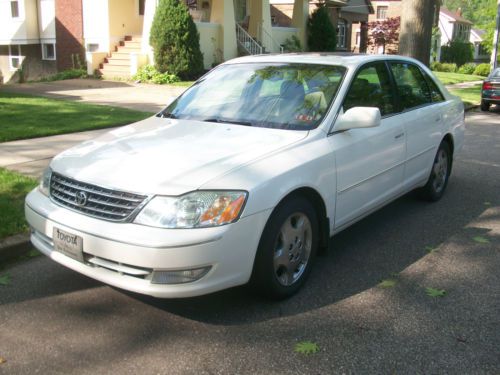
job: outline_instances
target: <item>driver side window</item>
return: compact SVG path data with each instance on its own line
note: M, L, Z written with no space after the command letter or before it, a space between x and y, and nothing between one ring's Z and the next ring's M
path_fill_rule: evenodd
M353 81L345 98L343 106L344 112L351 108L360 106L365 107L374 107L379 108L382 116L395 113L394 99L392 91L388 72L385 63L381 62L367 65L362 68L357 74Z

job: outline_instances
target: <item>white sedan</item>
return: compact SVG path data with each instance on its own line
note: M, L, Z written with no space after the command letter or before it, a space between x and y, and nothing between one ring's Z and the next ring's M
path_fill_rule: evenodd
M26 217L32 229L31 239L36 248L57 262L90 277L120 288L157 297L170 298L196 296L247 283L273 298L284 298L293 294L302 286L311 270L316 253L328 246L330 237L384 205L411 190L419 189L422 197L434 201L440 199L446 188L454 156L462 146L464 135L464 109L461 100L450 94L425 66L412 59L396 56L314 54L245 57L226 62L203 77L165 109L153 117L112 131L92 141L85 142L56 156L44 174L40 186L27 195L25 209Z

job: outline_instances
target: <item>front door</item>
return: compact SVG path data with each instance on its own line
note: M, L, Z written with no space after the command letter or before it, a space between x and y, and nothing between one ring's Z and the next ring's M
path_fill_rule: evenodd
M336 157L337 182L335 228L338 230L386 202L400 193L402 189L406 148L405 131L396 109L395 100L386 64L382 62L366 64L359 71L352 82L343 104L343 111L356 107L376 107L380 109L382 117L381 125L373 128L353 129L329 136Z

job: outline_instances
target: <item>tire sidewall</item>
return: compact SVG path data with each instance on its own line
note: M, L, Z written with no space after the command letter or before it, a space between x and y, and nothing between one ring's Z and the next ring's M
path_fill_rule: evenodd
M437 201L443 196L448 184L450 173L451 175L452 161L452 157L450 148L447 142L442 142L439 147L433 160L430 177L424 189L426 194L431 201ZM441 150L444 150L447 156L447 170L446 177L443 188L438 192L434 189L433 183L435 178L434 170L434 166L437 158Z
M304 283L310 272L314 261L318 246L319 232L318 218L313 205L307 200L299 196L288 199L277 206L271 215L265 227L260 240L254 264L251 281L251 285L257 287L261 293L274 299L281 299L286 298L296 293ZM311 252L305 269L300 278L290 286L283 286L277 279L274 268L274 249L278 234L283 224L288 217L295 213L301 213L306 215L310 221L312 234L312 243Z

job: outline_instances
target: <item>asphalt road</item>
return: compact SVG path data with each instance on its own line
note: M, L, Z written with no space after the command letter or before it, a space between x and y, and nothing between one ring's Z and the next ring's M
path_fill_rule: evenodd
M0 365L0 373L87 374L123 373L168 374L500 374L500 113L468 113L466 145L456 161L446 195L440 202L432 204L419 201L411 194L400 199L333 238L334 250L319 259L305 288L295 297L278 303L261 300L242 287L199 298L180 300L159 300L135 295L108 287L64 268L42 256L8 266L0 275L10 274L10 284L0 287L0 357L7 361ZM295 344L308 340L318 345L319 352L308 355L295 352ZM425 293L427 287L446 290L445 296L432 298ZM394 287L382 288L379 281L392 277L396 281ZM436 249L429 254L428 247Z

